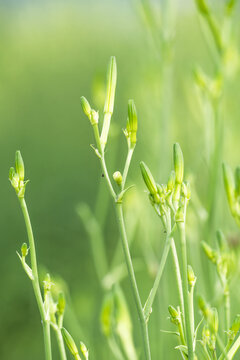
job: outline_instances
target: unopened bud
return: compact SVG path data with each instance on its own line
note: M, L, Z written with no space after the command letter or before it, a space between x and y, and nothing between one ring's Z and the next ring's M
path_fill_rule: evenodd
M167 189L170 191L172 191L174 189L175 183L175 172L176 171L172 170L169 177L167 185Z
M121 171L116 171L115 173L114 171L113 177L114 181L118 184L117 185L121 186L122 182L122 176L120 172Z
M87 348L85 344L82 342L80 342L80 349L85 359L86 360L88 360L88 355L89 357L88 353L89 353Z
M223 164L223 175L225 188L229 205L232 213L234 212L235 194L235 183L233 173L229 165L224 163Z
M58 296L58 301L57 305L58 313L61 315L63 315L65 310L66 302L65 297L63 293L64 292L60 292Z
M114 56L112 56L110 60L110 62L107 77L107 91L105 103L104 108L104 113L108 113L112 114L113 112L114 103L115 93L117 78L117 71L116 60Z
M98 124L99 116L98 112L94 110L91 110L91 114L90 119L91 124L94 125Z
M26 257L28 254L28 247L26 243L23 243L21 247L21 252L23 257Z
M181 318L179 313L173 306L169 305L168 307L169 315L170 313L170 318L171 322L175 324L175 325L179 325L180 323Z
M61 329L62 335L67 346L71 353L71 354L75 356L79 354L78 349L72 337L68 331L64 328Z
M202 241L201 244L206 255L212 263L216 264L218 256L217 252L212 249L206 242Z
M16 172L19 176L19 179L20 181L24 181L24 164L23 159L19 150L17 152L16 150L15 161L15 166Z
M154 179L149 169L145 163L144 162L140 162L140 167L143 179L150 193L150 194L154 195L157 194L157 187Z
M89 103L85 97L83 95L81 98L81 104L83 111L88 118L90 119L91 115L91 107Z
M216 308L213 308L211 309L210 324L214 333L216 334L218 332L219 322L218 313Z
M221 230L217 230L216 234L217 238L217 241L219 249L221 252L225 251L227 247L227 242L225 237L222 231Z
M133 100L129 100L128 103L128 114L127 129L130 142L131 146L134 147L136 143L136 136L138 125L137 117L137 113L135 104Z
M46 292L50 291L53 284L51 281L50 275L51 274L47 273L43 282L44 286L44 292Z
M207 319L209 318L210 313L210 309L208 304L207 304L202 296L199 296L198 299L198 304L199 308L203 314L204 318Z
M180 184L183 182L184 168L184 163L183 154L180 145L177 143L175 143L173 148L174 166L176 177L176 183Z
M192 268L189 264L187 270L188 280L189 286L192 287L194 286L196 282L196 278Z

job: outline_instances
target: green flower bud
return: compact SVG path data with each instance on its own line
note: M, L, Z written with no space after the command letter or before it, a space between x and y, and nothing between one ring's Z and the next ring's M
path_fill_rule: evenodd
M149 169L146 164L142 161L141 163L140 161L140 167L143 179L150 193L150 194L154 195L157 194L158 191L157 188L155 181Z
M127 129L128 135L130 142L131 147L134 147L137 141L136 136L138 126L137 117L137 113L135 105L133 100L129 100L128 103L128 112Z
M237 196L240 196L240 167L237 167L235 171L235 176L236 192Z
M91 124L94 125L98 124L99 116L98 112L94 110L91 110L91 114L90 119Z
M15 173L15 171L12 167L10 170L9 178L14 189L18 192L19 190L19 174L17 173ZM14 170L14 174L13 171L13 169ZM11 180L10 178L11 176Z
M91 117L91 110L92 110L90 105L86 98L83 95L81 98L81 104L83 111L88 118L90 119Z
M217 230L216 234L217 238L217 241L220 252L222 252L226 250L227 248L227 242L225 237L222 231L221 230Z
M121 186L122 182L122 176L120 172L121 171L116 171L115 173L114 171L113 177L114 181L118 184L117 185Z
M175 176L176 178L175 173L175 172L176 171L172 170L169 177L167 185L167 189L168 191L172 191L174 189L175 183Z
M207 304L202 296L199 296L198 299L198 304L199 308L203 314L204 318L207 319L209 318L211 312L210 311L209 305Z
M170 318L171 322L175 324L175 325L179 325L181 320L180 314L173 306L169 305L168 307L169 315L170 313Z
M64 328L61 329L61 330L63 338L66 344L72 355L77 356L75 355L79 355L78 349L72 337L68 331Z
M11 167L9 171L9 180L12 182L13 179L15 174L15 170L14 167Z
M175 143L173 149L174 162L174 166L176 177L176 183L180 184L183 182L184 168L184 163L183 154L180 145L177 143Z
M206 242L202 241L201 244L206 255L213 264L216 264L217 262L218 256L217 252L212 249Z
M235 205L235 183L233 174L231 169L230 166L224 163L223 164L223 175L225 188L229 205L232 213L236 212L235 211L234 209Z
M209 9L207 4L205 0L195 0L196 2L196 4L199 10L203 15L207 15L209 13Z
M22 181L24 181L24 164L23 159L21 155L20 151L16 151L15 160L15 166L16 172L19 176L19 180Z
M58 296L58 298L57 309L59 314L62 315L64 314L66 303L65 297L63 292L60 292Z
M114 103L115 93L117 78L117 72L116 59L113 55L110 60L110 61L107 78L107 93L104 108L104 113L108 113L112 114L113 112Z
M25 258L28 254L28 247L26 243L23 243L21 249L22 256Z
M82 342L80 342L80 349L85 359L86 360L88 360L89 355L87 354L89 353L87 348L86 345Z
M43 282L44 286L44 291L45 293L51 290L51 288L53 284L51 281L50 275L51 274L47 273Z
M215 334L218 332L219 322L218 313L216 308L212 308L211 310L210 323L212 329Z
M175 222L177 223L181 223L185 221L184 210L180 205L176 212L175 217Z
M187 270L188 282L190 287L193 287L194 286L196 282L196 278L192 268L190 265L188 265Z

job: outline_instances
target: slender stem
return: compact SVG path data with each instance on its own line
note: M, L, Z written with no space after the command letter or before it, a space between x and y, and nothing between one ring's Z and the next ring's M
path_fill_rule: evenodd
M103 154L100 159L101 164L102 168L103 171L111 194L115 201L116 195L116 194L114 190L110 179L109 176L106 165L105 160L104 154Z
M191 286L189 294L189 306L190 316L191 330L193 336L194 333L194 304L193 300L194 286Z
M224 330L228 331L230 328L230 295L228 287L227 287L224 292L224 302L225 318L225 323L226 329Z
M145 318L140 297L133 267L130 253L128 243L126 231L124 222L122 206L122 203L116 203L116 210L120 233L121 233L122 244L129 277L131 284L135 302L140 322L141 326L145 356L146 360L150 360L151 358L149 342L147 322L146 323Z
M45 354L46 360L52 360L51 350L50 329L50 325L45 319L45 313L43 301L40 288L37 264L35 245L33 233L30 219L26 203L24 198L19 198L20 203L24 218L27 231L30 249L31 265L32 269L33 277L32 283L34 292L38 306L40 314L42 320L44 337L45 350Z
M122 182L122 190L124 189L127 176L130 164L134 149L134 147L132 148L130 148L129 147L127 156L124 169L123 173Z
M211 358L207 349L206 345L203 345L204 352L207 358L207 360L211 360Z
M60 328L60 327L57 326L55 330L56 334L57 341L60 355L60 359L63 360L67 360L66 352L65 349L64 342Z
M191 321L190 316L190 310L188 294L188 290L187 269L187 252L186 243L185 226L185 222L178 222L178 226L180 234L181 249L182 257L182 270L183 290L184 304L185 314L184 312L185 322L186 334L188 350L188 359L190 360L194 360L193 340L192 327L190 321Z
M228 360L232 360L232 359L236 353L240 346L240 334L239 336L235 342L232 346L231 348L227 354L227 358Z

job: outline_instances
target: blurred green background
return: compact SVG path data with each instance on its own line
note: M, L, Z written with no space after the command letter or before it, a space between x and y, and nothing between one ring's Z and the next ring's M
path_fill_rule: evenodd
M101 332L99 320L103 294L98 282L87 233L75 209L80 202L86 203L94 210L100 187L104 180L101 176L98 160L89 145L93 142L91 128L80 107L80 96L85 95L96 109L103 109L105 75L110 55L117 57L118 77L115 106L110 137L106 155L112 172L122 168L126 152L125 140L121 130L126 124L128 98L134 98L139 115L139 136L128 181L137 185L127 199L127 221L136 216L137 225L132 250L133 256L139 260L137 275L142 298L145 299L153 281L146 259L147 250L151 243L153 258L159 259L163 243L164 235L158 220L152 210L145 192L138 165L140 160L146 161L160 182L165 182L172 165L172 143L178 141L181 145L185 156L186 171L194 176L197 193L204 207L206 200L207 186L206 179L207 169L204 158L204 120L198 103L193 80L193 68L198 63L211 75L212 65L208 51L201 34L193 1L173 1L175 13L174 38L170 58L171 74L163 74L161 54L154 47L149 32L142 19L138 1L48 1L0 1L0 134L1 252L0 271L1 275L0 318L0 358L4 360L43 360L42 332L39 315L30 282L27 278L16 255L26 238L24 222L16 196L8 181L8 169L13 165L15 150L20 149L24 158L27 176L30 180L26 195L36 240L39 266L61 280L68 294L69 309L66 315L66 325L76 339L82 339L90 349L91 359L112 359L113 357ZM167 304L177 305L175 283L169 259L150 323L150 333L153 359L181 358L174 348L177 344L175 338L160 332L172 328L168 320ZM239 106L239 72L228 84L225 98L223 159L235 166L240 163L239 150L240 111ZM102 224L109 260L113 255L118 238L113 208L106 193L102 200L103 212ZM199 282L198 291L207 294L201 280L200 248L198 243L203 239L194 214L190 209L189 237L192 259ZM224 192L221 185L218 223L228 236L238 240L239 233L230 215ZM131 312L134 325L134 339L140 351L141 344L137 317L128 280L124 279L122 283ZM236 300L233 314L239 310L239 304ZM235 289L234 295L237 300L239 289ZM59 359L56 351L53 359ZM163 88L165 75L168 79Z

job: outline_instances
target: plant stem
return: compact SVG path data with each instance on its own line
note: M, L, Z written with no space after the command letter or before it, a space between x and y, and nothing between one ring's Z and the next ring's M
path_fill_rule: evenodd
M103 172L105 177L111 194L114 200L115 200L116 196L116 194L114 190L110 179L109 176L106 165L105 160L104 154L102 154L102 157L101 155L100 160Z
M57 339L58 347L59 347L60 359L63 360L67 360L67 359L64 343L62 335L60 328L60 327L57 326L55 330Z
M225 318L225 323L226 329L224 330L228 331L230 328L230 295L228 287L227 287L224 292L224 302Z
M239 336L232 346L228 353L227 354L227 358L228 360L232 360L232 359L239 348L240 346L240 334Z
M128 151L127 158L125 163L124 172L123 170L122 185L122 190L124 189L127 176L131 160L133 154L134 148L129 148Z
M192 325L191 327L190 310L188 292L187 266L187 252L186 243L185 226L185 222L178 222L178 226L180 234L181 249L182 261L182 277L183 289L184 305L185 313L184 311L185 322L186 336L187 340L188 352L188 358L189 360L193 360L194 358L193 342Z
M149 344L148 329L147 323L145 319L144 313L137 285L135 276L128 244L127 236L124 222L122 206L122 203L116 203L116 210L119 227L121 235L123 249L129 277L131 284L133 293L138 314L141 326L145 356L146 359L149 360L151 359L150 348Z
M45 354L46 360L51 360L52 358L51 349L50 326L49 322L45 320L45 313L43 301L40 288L37 264L35 245L33 233L30 219L26 203L24 198L19 198L20 203L24 218L27 231L30 249L31 265L32 269L33 277L32 283L34 292L42 321L44 337L45 350Z

